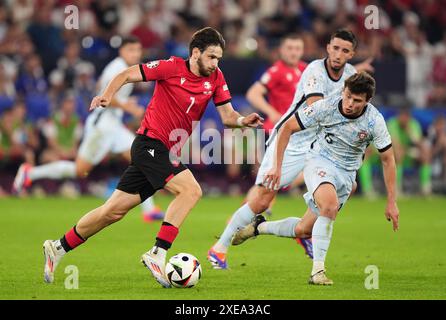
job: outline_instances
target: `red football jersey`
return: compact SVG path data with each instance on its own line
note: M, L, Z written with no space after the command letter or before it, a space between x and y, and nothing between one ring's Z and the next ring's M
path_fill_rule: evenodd
M162 141L169 150L174 146L176 150L171 150L177 154L182 145L177 143L182 140L178 134L178 129L183 129L189 137L193 129L192 122L200 120L211 98L212 98L216 106L222 105L231 101L231 96L222 72L219 68L207 77L197 76L190 71L189 61L181 58L172 56L167 60L154 61L144 64L139 64L144 81L156 81L154 93L146 109L145 114L137 133L145 134L152 138Z
M287 65L281 59L272 65L261 77L260 82L268 89L267 98L273 108L283 115L288 109L293 100L296 88L302 73L308 64L301 61L296 68ZM272 129L275 125L267 118L263 127L268 130Z

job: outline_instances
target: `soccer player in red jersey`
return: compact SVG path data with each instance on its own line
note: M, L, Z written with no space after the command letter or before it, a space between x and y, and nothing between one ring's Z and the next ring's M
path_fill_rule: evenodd
M262 76L259 81L256 81L248 90L246 96L251 105L263 113L267 116L264 126L264 130L271 130L274 126L288 109L293 100L297 85L304 70L308 64L301 60L304 50L304 44L302 39L296 35L290 34L281 39L279 50L280 59L273 64Z
M188 61L174 56L167 60L155 61L130 67L113 78L103 93L92 100L91 109L108 106L113 96L124 84L145 81L156 81L155 91L146 111L131 149L131 163L121 178L116 190L104 204L83 216L74 227L58 240L48 240L44 242L44 253L45 257L44 278L47 283L54 282L54 272L63 255L83 243L89 238L109 225L122 219L128 211L152 195L158 190L163 188L175 195L166 212L165 218L157 235L154 247L142 256L142 261L159 283L165 287L170 287L164 272L167 251L172 245L185 218L201 197L202 191L190 170L175 159L182 142L172 141L171 133L181 129L191 135L193 122L200 120L211 98L217 107L223 123L229 127L256 127L262 124L262 119L256 112L244 117L234 110L231 104L231 96L222 73L217 64L222 57L225 43L220 33L212 28L207 27L196 32L193 36L189 47L190 55Z

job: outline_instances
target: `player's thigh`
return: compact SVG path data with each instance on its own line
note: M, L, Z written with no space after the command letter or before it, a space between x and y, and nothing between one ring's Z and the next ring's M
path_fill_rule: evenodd
M280 188L288 186L292 183L303 169L304 168L306 153L301 153L295 152L292 150L286 149L284 155L282 166L280 182ZM264 178L268 171L272 168L274 161L275 142L273 142L267 149L265 153L264 157L258 171L255 183L257 185L263 185Z
M116 189L112 194L109 199L105 202L104 207L106 210L108 212L119 215L124 215L133 208L141 203L141 199L139 194L133 194L129 193Z
M305 201L311 210L318 215L330 215L333 219L335 218L338 206L337 190L339 182L337 176L339 173L336 167L329 161L320 157L310 157L307 162L304 171L304 175L305 181L308 191L304 196Z
M333 220L336 216L337 211L339 207L339 203L336 189L335 185L330 182L322 182L317 188L313 194L313 199L314 197L315 202L320 209L321 215L325 215L326 214L330 216Z
M94 166L101 162L110 151L113 143L113 136L110 135L105 131L95 127L89 129L87 134L84 137L79 148L78 157L93 165Z
M150 182L146 177L146 173L141 170L135 165L129 165L122 175L117 185L116 189L128 194L136 195L135 199L139 199L139 202L144 202L148 198L154 194L159 188L154 188Z
M121 124L114 130L113 135L113 143L111 147L111 152L117 154L122 154L125 156L127 151L128 152L129 152L131 148L133 142L135 138L135 135L123 125ZM130 162L130 153L128 153L128 159Z
M198 183L190 170L186 169L177 174L170 179L166 184L164 188L175 195L182 194L189 194L193 197L197 199L201 197L202 193L201 187Z

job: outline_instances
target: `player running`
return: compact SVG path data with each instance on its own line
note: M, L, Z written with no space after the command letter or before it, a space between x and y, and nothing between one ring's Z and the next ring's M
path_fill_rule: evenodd
M371 142L380 153L383 169L384 179L388 197L385 215L388 220L392 220L394 232L398 229L399 213L396 201L396 165L390 136L384 118L376 108L369 102L375 91L375 80L364 71L352 76L345 81L345 87L341 95L337 94L309 105L305 103L284 124L279 130L272 165L264 178L264 185L271 190L275 190L281 185L284 156L291 135L296 132L318 128L317 138L312 144L304 166L304 177L308 191L304 196L305 202L313 213L311 217L303 217L312 228L314 260L309 283L319 285L330 285L334 282L326 277L325 270L325 260L333 232L333 223L339 211L345 204L351 192L356 175L356 171L360 168L366 148ZM284 219L279 221L266 222L260 214L251 224L235 233L233 243L238 244L258 234L272 234L284 237L296 237L301 232L294 222L295 218Z
M257 214L261 213L268 209L278 190L272 190L265 187L263 181L265 175L272 165L273 158L276 141L276 133L282 126L304 102L309 105L335 92L341 92L344 81L356 72L355 68L347 62L353 57L357 43L356 38L352 32L345 30L338 30L332 34L331 39L327 46L328 58L312 61L304 71L299 82L290 108L276 125L267 143L267 148L256 178L255 184L248 193L247 202L235 212L219 239L208 252L207 258L215 269L228 269L227 253L233 234L239 229L249 224ZM303 169L305 157L316 134L316 129L310 129L300 133L293 134L287 147L282 165L282 174L280 188L288 186L293 182ZM299 230L299 234L307 235L297 239L303 246L307 254L312 258L311 231L310 226L305 224L306 219L299 223L296 217L294 222ZM309 208L304 216L313 216Z
M133 89L134 85L130 83L119 90L110 102L110 108L97 108L87 117L84 136L78 151L75 161L62 160L39 166L33 167L27 163L21 165L15 178L13 186L14 191L19 194L23 189L31 186L32 182L41 179L51 179L86 178L94 167L100 163L109 153L120 154L125 160L130 161L130 149L135 135L127 129L123 123L123 115L125 110L139 120L144 115L144 109L138 106L135 99L129 97ZM118 56L105 67L98 81L99 92L104 92L107 85L115 76L130 66L141 62L142 48L138 38L131 36L123 39ZM152 197L142 203L143 217L146 222L163 218L163 213L154 205Z
M156 81L155 91L146 111L131 148L131 163L122 176L116 189L109 199L101 206L91 211L80 219L77 224L58 240L48 240L44 242L45 265L44 272L44 280L49 283L54 282L54 271L63 256L109 225L122 219L127 212L162 188L172 193L175 197L168 207L154 246L142 256L142 261L162 287L171 287L165 275L166 253L174 241L184 220L200 198L202 193L200 186L189 169L177 159L178 152L186 139L174 142L171 138L176 132L187 133L187 137L191 135L193 122L201 119L208 103L212 98L217 108L223 123L229 127L256 127L262 124L262 119L256 112L244 117L234 110L231 103L231 96L222 72L218 67L225 45L224 40L220 33L212 28L208 27L195 32L189 46L190 59L186 60L173 56L167 60L153 61L146 64L135 65L123 71L113 78L101 96L95 97L90 105L92 110L102 106L107 107L111 102L114 95L124 84L145 81Z

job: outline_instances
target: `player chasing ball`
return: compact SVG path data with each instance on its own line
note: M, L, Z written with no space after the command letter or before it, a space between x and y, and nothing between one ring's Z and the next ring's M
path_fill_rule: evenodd
M90 109L109 106L115 94L124 84L145 81L156 81L154 94L146 109L145 114L131 148L131 162L122 176L116 189L109 199L101 206L84 215L77 224L58 240L46 240L43 245L45 259L44 278L47 283L54 282L54 273L63 256L106 227L120 220L133 208L162 188L172 193L175 197L169 205L152 249L142 255L142 262L163 287L171 287L165 275L165 267L167 251L171 246L178 234L180 227L191 210L201 197L202 191L190 170L176 158L184 141L179 142L170 140L170 134L176 130L186 131L190 137L193 121L200 120L211 98L213 99L223 123L228 127L256 127L262 124L262 119L256 112L244 117L233 109L229 90L218 64L222 57L225 46L225 41L219 32L208 27L195 32L189 45L189 60L184 60L178 57L132 66L121 72L111 80L103 93L92 100Z
M335 94L310 105L306 103L295 112L294 116L289 118L279 130L272 166L265 176L263 183L270 190L277 190L281 184L284 155L292 133L315 128L319 130L316 140L312 144L306 159L304 170L304 177L308 192L303 196L313 215L309 220L312 227L313 250L314 258L309 283L319 285L332 285L333 281L327 278L325 271L325 260L332 236L334 222L339 211L345 204L351 192L356 175L356 171L360 168L366 148L371 142L380 153L387 195L386 218L393 221L393 230L397 231L399 224L399 212L396 201L396 165L390 136L384 118L376 108L369 102L375 91L375 80L364 72L348 77L341 95ZM277 221L266 222L262 215L258 215L253 222L235 233L232 240L233 245L242 244L245 240L260 234L272 234L284 237L293 237L299 233L299 229L293 222L294 217Z
M327 45L328 58L315 60L309 64L303 72L294 95L294 99L288 110L276 125L267 143L267 149L257 174L255 184L248 193L247 202L236 211L217 242L212 246L208 252L207 258L215 269L228 269L227 255L232 236L238 230L249 224L255 216L262 213L269 208L278 190L267 189L263 183L264 177L272 166L276 141L276 133L284 124L303 104L310 105L336 92L341 92L345 80L350 76L356 73L355 67L347 62L354 57L357 39L352 32L347 30L338 30L331 35L330 41ZM293 134L285 152L281 171L280 188L288 186L296 179L303 170L305 159L311 144L315 140L317 130L312 128L307 130ZM302 219L298 218L290 218L291 226L289 230L289 236L295 238L304 248L307 255L312 258L312 252L311 233L314 216L309 207ZM362 68L367 68L368 62L362 63Z

